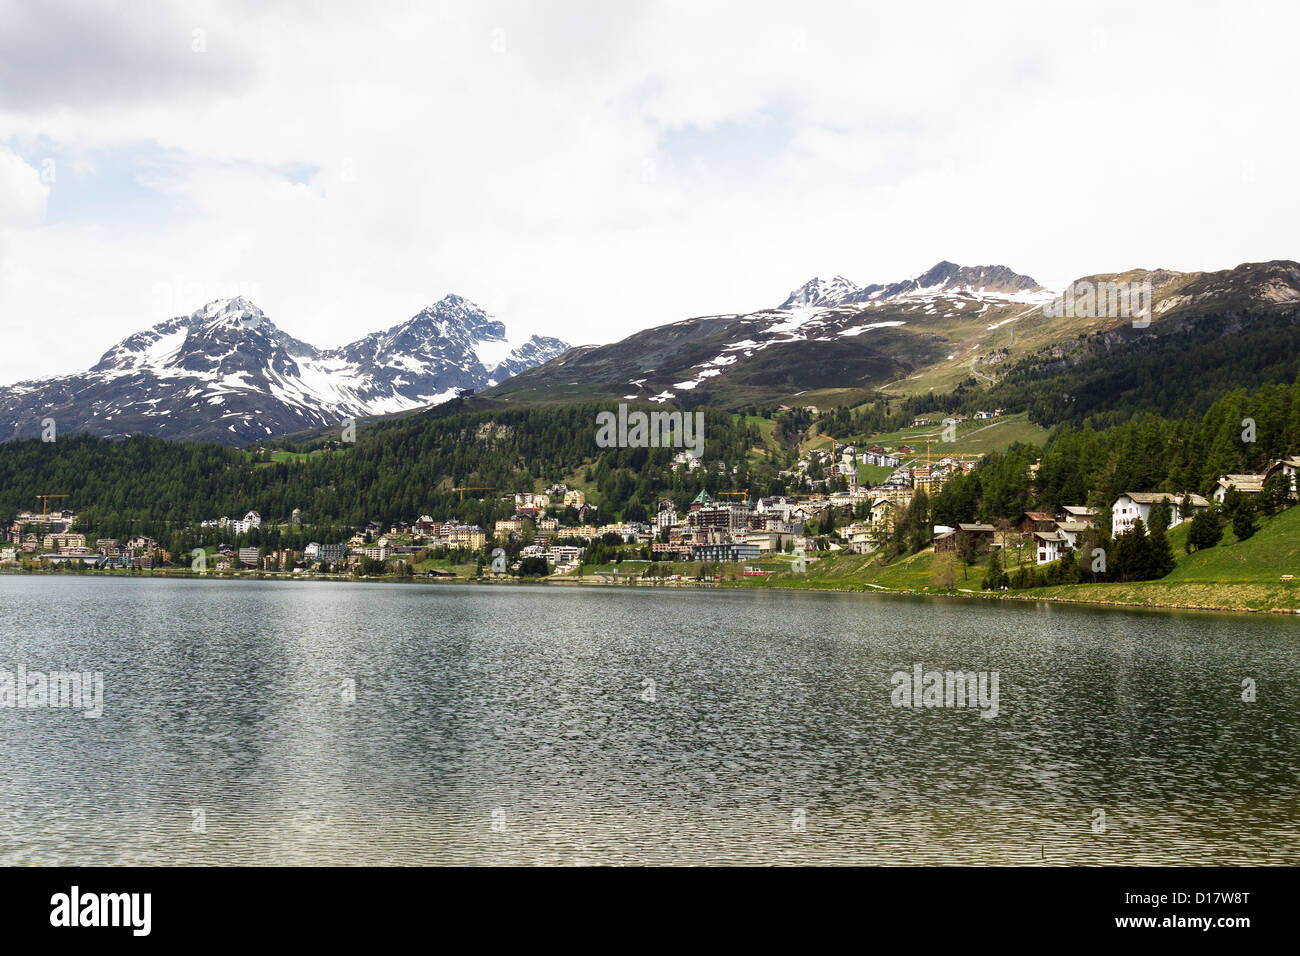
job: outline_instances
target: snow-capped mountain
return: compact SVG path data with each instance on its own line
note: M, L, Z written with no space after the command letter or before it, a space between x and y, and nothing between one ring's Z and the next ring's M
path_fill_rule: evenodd
M1001 265L961 266L943 260L913 279L859 287L847 278L813 279L793 291L778 308L690 318L643 330L615 343L572 349L561 358L516 375L490 391L489 397L522 403L533 400L635 400L692 407L709 404L734 410L762 403L851 403L882 392L897 396L949 391L966 383L994 383L1020 362L1066 365L1123 348L1206 321L1198 336L1233 334L1260 321L1259 342L1269 342L1268 323L1300 315L1300 264L1288 261L1249 263L1214 273L1182 273L1161 269L1088 276L1071 283L1077 294L1072 306L1028 277ZM1080 311L1079 302L1103 302L1091 293L1103 283L1128 287L1151 286L1152 321L1144 325L1106 307Z
M881 302L920 297L947 296L963 293L976 298L988 297L1004 299L1020 298L1026 301L1037 301L1045 291L1033 278L1016 273L1006 266L996 265L965 267L945 260L938 263L918 277L887 284L874 284L860 286L840 275L829 281L814 278L791 293L779 308L786 309L811 306L826 307L856 303Z
M40 434L42 419L53 419L59 434L86 431L114 438L139 432L174 438L202 438L235 444L357 417L403 411L446 401L462 389L483 389L563 353L568 347L558 339L536 336L517 343L508 339L505 326L470 301L451 294L404 322L337 349L320 350L283 332L253 303L242 297L211 302L191 314L170 319L118 342L88 372L0 387L0 435L14 437Z
M1011 332L1006 327L1038 311L1055 296L1032 279L1001 265L961 266L943 260L913 279L861 286L844 277L814 278L792 291L778 307L751 312L688 319L634 334L620 343L571 351L562 359L522 373L494 390L493 395L592 397L611 394L658 403L718 401L740 404L832 387L873 387L905 380L921 367L950 362L953 376L966 376L985 348Z
M801 307L834 305L848 300L860 291L860 286L841 276L837 276L830 280L825 280L815 277L791 292L779 308L786 309Z

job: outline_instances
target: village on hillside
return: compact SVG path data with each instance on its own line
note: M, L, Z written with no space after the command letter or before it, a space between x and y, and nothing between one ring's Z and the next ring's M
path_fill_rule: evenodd
M368 522L340 540L310 541L298 548L259 545L265 519L255 510L233 519L223 516L200 521L197 530L229 540L191 553L175 554L143 534L124 539L91 536L74 510L20 512L5 527L0 568L148 571L167 567L207 572L333 573L454 576L438 564L473 568L473 576L581 576L586 565L606 566L630 558L661 564L736 565L745 576L767 574L752 565L776 555L874 554L890 540L920 494L933 498L954 475L969 474L983 457L975 454L933 456L905 444L890 448L877 444L864 449L832 443L831 450L810 449L781 477L806 493L751 498L747 491L709 493L704 486L684 510L665 497L646 521L599 520L598 510L583 491L558 482L539 492L518 492L501 500L513 503L513 513L490 528L425 514L389 523ZM926 525L924 547L966 556L1015 551L1017 564L1052 565L1081 550L1102 517L1098 508L1078 502L1049 513L1031 511L982 522ZM1295 498L1300 456L1274 460L1262 474L1224 474L1209 497L1190 492L1127 491L1109 504L1109 538L1157 523L1163 528L1191 521L1197 513L1239 498L1252 499L1280 486L1286 504ZM276 523L309 536L311 526L299 508ZM673 465L687 476L707 467L701 460L681 453ZM871 484L860 479L861 468L890 469L884 479Z

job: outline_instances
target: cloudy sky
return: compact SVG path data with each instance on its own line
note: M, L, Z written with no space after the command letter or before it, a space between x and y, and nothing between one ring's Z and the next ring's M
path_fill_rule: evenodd
M914 276L938 260L1006 264L1055 288L1077 275L1129 268L1219 269L1256 259L1297 258L1297 7L1291 3L997 4L603 2L489 3L151 3L0 0L0 383L83 368L124 335L233 292L248 294L284 330L324 348L397 323L450 291L479 302L518 332L556 334L573 343L610 341L637 329L696 315L770 307L811 276L842 274L861 283Z

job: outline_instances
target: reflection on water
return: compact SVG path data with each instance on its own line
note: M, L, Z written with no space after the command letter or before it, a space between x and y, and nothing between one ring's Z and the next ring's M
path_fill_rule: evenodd
M106 579L0 576L0 668L100 670L105 674L104 717L90 721L69 710L0 708L0 864L798 862L859 863L1300 863L1296 787L1300 758L1300 622L1293 618L1175 614L904 599L878 595ZM975 709L902 709L890 705L891 674L923 667L1000 672L999 716L985 721ZM1242 702L1242 679L1256 680L1258 700Z

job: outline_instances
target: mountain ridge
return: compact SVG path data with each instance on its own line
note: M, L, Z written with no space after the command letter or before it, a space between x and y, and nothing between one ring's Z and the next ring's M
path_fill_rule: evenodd
M536 335L517 343L507 337L505 325L468 300L453 294L437 301L405 321L334 349L320 349L286 333L244 296L209 301L191 314L172 317L124 338L105 351L98 362L86 371L16 383L0 389L0 434L8 438L41 434L43 421L53 419L57 431L86 431L109 438L141 432L169 437L240 443L352 418L405 411L445 401L462 390L488 388L525 369L563 353L569 347L558 339Z
M911 280L862 288L844 277L814 278L794 290L780 307L682 320L637 332L618 342L587 348L521 373L488 392L491 397L513 402L615 399L671 403L688 407L714 403L733 409L756 403L833 403L859 401L882 392L897 395L948 392L970 381L991 384L1022 362L1039 354L1057 362L1090 336L1101 336L1106 348L1123 349L1182 326L1190 314L1288 310L1300 304L1300 264L1284 260L1244 264L1214 273L1140 269L1082 277L1067 285L1068 290L1102 281L1151 286L1152 321L1143 323L1124 313L1087 312L1087 303L1108 300L1087 295L1071 300L1004 266L962 266L943 260Z

